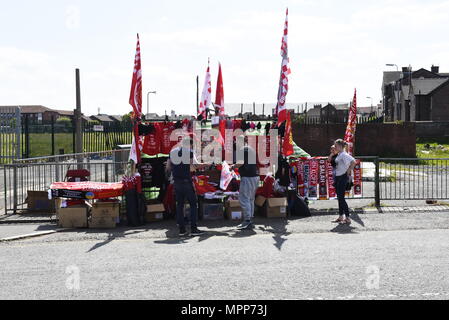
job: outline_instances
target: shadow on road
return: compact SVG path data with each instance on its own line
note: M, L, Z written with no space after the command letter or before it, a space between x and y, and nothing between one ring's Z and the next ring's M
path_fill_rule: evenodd
M360 226L365 227L365 225L363 221L360 216L356 213L353 213L351 216L352 220L359 224Z
M88 253L92 252L108 244L117 239L121 238L125 238L130 235L142 233L146 232L148 230L143 229L139 230L135 230L131 232L126 232L131 230L128 228L118 228L111 232L107 231L104 233L108 233L108 239L105 240L96 244L90 249L86 252ZM95 233L96 234L100 233L98 229L92 229L88 231L75 231L75 232L87 234L91 233L91 234Z
M290 223L286 220L274 220L272 221L266 221L264 227L260 226L259 229L260 230L264 232L273 233L273 238L275 242L274 245L280 252L284 243L289 239L285 238L290 235L291 235L291 233L287 231L287 225Z
M358 234L358 232L354 230L356 230L356 228L345 224L344 225L340 224L335 227L335 228L330 231L332 232L342 234Z

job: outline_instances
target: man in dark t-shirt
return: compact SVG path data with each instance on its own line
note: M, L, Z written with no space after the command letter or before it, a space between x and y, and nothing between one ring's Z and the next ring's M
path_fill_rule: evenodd
M197 228L197 213L198 209L197 196L194 187L191 172L202 166L198 162L191 148L187 147L190 140L189 138L185 138L182 144L171 150L170 157L167 167L167 171L171 172L174 180L174 186L176 202L177 223L178 223L180 236L184 236L187 235L184 213L184 205L186 200L190 203L191 224L191 235L196 236L201 235L205 233Z

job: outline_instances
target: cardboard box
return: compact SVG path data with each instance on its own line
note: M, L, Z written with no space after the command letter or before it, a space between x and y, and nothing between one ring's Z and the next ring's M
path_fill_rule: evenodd
M152 204L147 206L147 212L150 213L163 213L165 212L165 208L163 204Z
M204 220L224 220L224 207L223 203L209 203L205 202L201 204L201 208L202 216Z
M226 204L226 215L227 219L232 220L239 221L243 220L243 211L241 207L240 202L237 200L228 200Z
M266 198L262 196L257 196L256 198L255 205L258 207L262 207L264 206L267 199L268 198Z
M287 207L288 205L287 198L269 198L265 203L264 210L263 208L264 215L265 217L270 218L286 218L287 216Z
M97 202L92 205L91 212L91 217L94 218L115 218L115 219L119 218L120 214L120 203L118 202Z
M91 217L89 221L89 228L96 229L111 229L116 228L118 218L114 217Z
M145 215L145 222L154 222L161 221L165 218L164 217L165 208L163 204L155 204L151 205L147 205L147 212Z
M154 222L163 221L164 219L164 213L148 213L148 211L145 215L145 222Z
M57 208L57 214L59 221L59 226L63 228L87 228L88 225L87 214L88 213L87 206L73 206L75 207L63 208Z
M48 192L46 191L28 191L26 200L28 211L32 213L35 212L55 213L56 206L55 204L55 200L49 200L48 197Z

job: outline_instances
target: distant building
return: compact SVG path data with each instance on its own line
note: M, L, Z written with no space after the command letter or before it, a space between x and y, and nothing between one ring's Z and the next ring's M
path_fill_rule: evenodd
M348 117L349 111L349 104L335 104L329 103L324 107L320 104L314 105L313 109L308 110L305 115L306 115L307 119L313 122L322 123L341 123L346 122Z
M93 121L97 121L101 123L102 124L111 124L115 121L110 116L103 114L99 115L96 115L90 116L90 119Z
M384 79L382 88L383 96L383 105L385 116L387 121L409 121L413 122L418 121L449 121L449 73L440 73L438 66L432 66L430 71L423 68L413 72L410 67L406 67L402 68L402 72L391 73L384 73Z
M25 106L0 106L0 108L4 107L8 108L9 107L20 107L21 113L22 118L26 118L32 122L48 122L52 121L52 119L56 120L62 117L66 117L72 119L74 116L74 112L72 111L55 110L41 105L27 105Z

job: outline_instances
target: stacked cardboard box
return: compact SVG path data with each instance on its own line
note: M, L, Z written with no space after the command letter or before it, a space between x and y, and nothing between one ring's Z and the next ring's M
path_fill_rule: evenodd
M200 211L201 215L204 220L224 220L224 207L223 202L222 202L218 200L204 200L200 202Z
M228 200L226 204L226 215L227 219L232 220L239 221L243 220L243 211L241 207L240 202L237 200Z
M269 218L287 218L287 209L288 205L287 198L271 198L267 199L261 196L256 198L255 206L259 207L259 213L263 216Z
M92 205L91 211L91 215L89 221L89 228L104 229L108 229L115 228L119 221L120 209L120 202L97 202Z
M26 200L28 212L33 213L33 212L48 213L55 213L55 200L50 200L48 197L48 192L46 191L28 191Z
M88 205L81 205L64 208L62 207L63 201L62 199L56 199L56 212L59 223L58 222L59 227L66 228L87 228L88 224Z
M165 218L164 217L165 208L163 204L153 204L147 206L147 211L145 215L145 222L149 223L150 222L156 222L161 221Z

